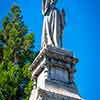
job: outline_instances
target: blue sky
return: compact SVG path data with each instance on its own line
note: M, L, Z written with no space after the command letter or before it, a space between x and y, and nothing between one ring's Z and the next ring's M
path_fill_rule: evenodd
M99 54L100 48L100 43L99 24L100 20L99 19L100 14L99 7L99 0L98 1L94 0L58 0L58 2L57 6L60 8L64 8L66 12L66 20L67 24L65 27L63 43L64 41L64 48L67 50L71 50L75 56L79 58L79 62L76 66L77 70L77 72L75 75L75 80L79 90L80 94L84 99L89 100L99 100L98 97L99 99L98 95L100 94L100 80L99 76L100 64L100 52ZM41 37L42 29L42 25L43 17L41 13L41 1L43 0L17 0L17 2L20 6L22 10L22 15L23 13L25 23L28 27L30 32L34 32L35 34L35 44L36 50L39 50L40 48ZM1 27L1 22L4 16L7 15L8 11L9 11L11 6L14 2L14 0L0 0L0 25Z

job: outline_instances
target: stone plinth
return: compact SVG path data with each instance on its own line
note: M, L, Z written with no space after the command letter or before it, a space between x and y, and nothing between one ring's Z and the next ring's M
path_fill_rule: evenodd
M76 71L75 66L75 65L78 61L78 59L74 57L72 53L59 48L49 46L44 48L43 48L35 59L30 67L30 69L32 72L32 80L37 83L35 83L30 97L30 100L82 100L78 93L78 91L75 84L73 76L74 72Z

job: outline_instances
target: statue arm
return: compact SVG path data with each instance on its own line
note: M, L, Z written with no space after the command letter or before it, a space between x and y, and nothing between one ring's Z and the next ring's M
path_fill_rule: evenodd
M45 16L47 13L49 9L49 5L48 7L49 3L48 0L42 0L42 14Z
M65 22L65 12L63 8L60 14L61 18L61 30L63 34L64 27L66 23Z

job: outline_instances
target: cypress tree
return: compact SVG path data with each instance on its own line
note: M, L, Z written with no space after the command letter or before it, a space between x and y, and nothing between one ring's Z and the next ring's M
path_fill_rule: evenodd
M31 79L31 74L28 69L30 64L31 64L34 58L36 57L37 53L33 51L34 45L34 33L28 33L28 29L25 25L24 20L23 22L23 17L21 14L21 10L19 6L17 5L13 5L11 8L10 13L6 16L5 17L2 23L2 27L0 30L0 100L18 100L23 98L24 100L28 100L29 98L32 87L32 83L30 79Z

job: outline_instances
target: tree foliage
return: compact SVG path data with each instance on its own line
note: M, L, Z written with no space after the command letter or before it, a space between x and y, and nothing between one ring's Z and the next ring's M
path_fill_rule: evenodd
M31 74L28 69L30 64L31 64L33 59L34 59L37 54L36 52L33 52L34 44L34 33L28 33L28 29L25 25L23 20L23 16L21 15L21 11L19 6L17 5L13 5L10 12L4 19L2 23L2 27L0 30L0 100L19 100L19 98L23 98L24 100L28 100L29 98L32 87L32 83L30 79L31 79Z

